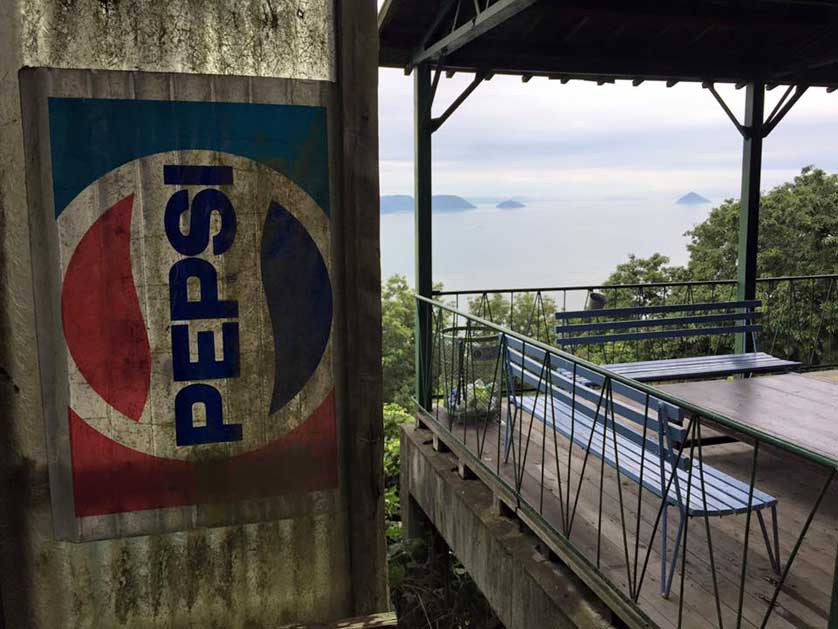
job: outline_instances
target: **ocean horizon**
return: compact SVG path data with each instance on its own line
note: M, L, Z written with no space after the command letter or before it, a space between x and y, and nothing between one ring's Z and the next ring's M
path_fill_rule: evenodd
M523 209L498 209L494 203L480 203L475 209L453 212L435 212L433 216L433 282L442 282L446 290L464 290L598 284L604 282L617 265L628 260L630 254L647 257L657 252L669 257L672 265L685 264L688 260L686 231L704 220L718 201L700 205L677 205L675 199L615 197L611 199L581 200L530 200ZM414 216L412 212L381 214L381 254L383 279L398 274L405 275L412 286L414 282Z

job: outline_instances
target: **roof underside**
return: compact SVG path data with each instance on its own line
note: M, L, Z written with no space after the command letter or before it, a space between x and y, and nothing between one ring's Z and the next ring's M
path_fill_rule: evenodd
M489 0L423 0L387 0L379 13L380 61L381 66L408 68L421 61L440 65L442 70L540 76L564 79L579 78L606 81L617 79L746 83L757 80L767 83L838 87L838 1L794 0L633 0Z

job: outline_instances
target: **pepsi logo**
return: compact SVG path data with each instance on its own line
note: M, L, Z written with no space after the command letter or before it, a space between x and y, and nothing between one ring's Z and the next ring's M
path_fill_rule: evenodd
M62 279L61 310L69 379L69 409L92 429L124 447L164 459L202 461L233 457L262 448L295 430L320 407L333 390L332 357L332 301L329 217L295 182L267 166L244 157L212 151L176 151L139 158L110 172L81 192L57 218Z

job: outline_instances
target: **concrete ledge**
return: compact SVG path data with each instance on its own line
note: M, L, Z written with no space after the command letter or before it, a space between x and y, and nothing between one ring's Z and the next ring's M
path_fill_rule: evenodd
M414 536L418 529L417 520L427 517L468 571L507 629L529 629L555 627L612 627L611 612L568 568L547 558L538 551L538 538L520 527L518 521L499 514L491 491L479 480L463 480L458 473L458 461L453 454L433 451L431 432L406 424L401 427L401 496L405 534Z
M383 613L343 620L328 624L303 624L287 625L279 629L383 629L393 629L398 626L395 612L386 612Z

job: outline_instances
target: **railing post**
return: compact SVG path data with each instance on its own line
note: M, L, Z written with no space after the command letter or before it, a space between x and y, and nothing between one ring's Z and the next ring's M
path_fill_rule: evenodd
M836 554L834 571L833 576L832 594L831 599L829 620L828 627L833 628L838 627L838 550Z
M743 148L738 245L737 275L738 277L737 300L753 300L756 296L758 233L761 169L763 140L764 100L765 89L762 82L748 83L746 90L746 96L744 126L746 133L743 143ZM749 352L754 351L753 337L743 332L736 337L736 352Z
M433 290L432 271L432 217L431 144L432 124L431 117L432 91L430 68L427 64L420 64L414 70L414 119L415 141L415 246L416 291L419 295L430 298ZM427 410L431 408L431 394L429 362L431 354L431 332L432 313L430 304L417 300L415 339L416 401Z

